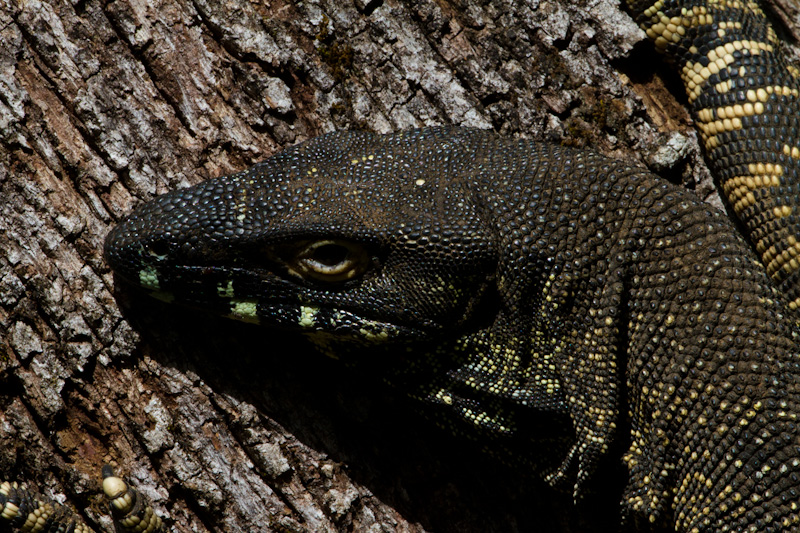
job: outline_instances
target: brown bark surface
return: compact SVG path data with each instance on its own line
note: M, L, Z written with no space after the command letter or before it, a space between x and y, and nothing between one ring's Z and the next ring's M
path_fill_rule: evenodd
M0 478L24 481L73 505L94 527L109 528L98 498L100 465L108 463L147 496L175 531L456 531L607 530L616 522L623 477L615 461L598 478L594 493L578 505L528 475L485 458L473 444L461 442L430 426L401 395L368 376L318 355L302 339L161 304L116 284L102 257L103 238L116 221L134 207L165 191L242 169L292 144L335 129L358 128L384 132L435 124L457 124L596 149L606 154L637 161L710 197L711 186L678 82L616 2L439 0L230 0L124 0L28 1L0 0L0 245ZM774 12L789 36L797 36L800 20L795 2L784 0Z

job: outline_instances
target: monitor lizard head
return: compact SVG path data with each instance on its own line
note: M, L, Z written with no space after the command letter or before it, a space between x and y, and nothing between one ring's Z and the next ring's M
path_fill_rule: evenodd
M423 339L443 330L453 331L476 318L481 302L490 295L494 274L495 250L482 219L475 212L475 200L459 180L447 180L447 165L461 165L469 153L447 150L442 141L442 130L428 130L386 140L362 131L323 136L280 153L245 172L217 178L161 196L131 214L111 232L106 241L106 256L113 269L123 278L153 292L158 298L205 309L243 321L326 334L372 344L392 339Z
M118 275L162 298L244 321L303 331L325 354L374 367L386 380L433 409L430 416L455 433L493 443L486 450L501 457L513 457L503 449L524 446L527 463L552 483L578 486L605 450L615 431L616 382L617 323L595 325L605 314L574 316L572 286L606 278L617 288L616 278L584 273L607 264L590 252L615 241L604 236L623 221L604 223L603 212L591 216L603 229L596 232L577 210L601 210L623 190L612 181L598 185L596 177L617 167L588 155L468 129L432 128L383 136L360 132L338 132L295 146L241 173L209 180L193 187L171 192L140 207L112 231L106 241L106 258ZM562 377L583 360L573 348L587 338L585 328L606 328L607 359L602 375L590 378L586 394L597 396L599 387L606 387L601 407L583 400L583 391L566 393L584 384ZM570 333L563 328L572 322L583 328ZM573 178L584 167L584 181ZM594 291L584 303L591 308ZM598 416L605 424L596 429Z

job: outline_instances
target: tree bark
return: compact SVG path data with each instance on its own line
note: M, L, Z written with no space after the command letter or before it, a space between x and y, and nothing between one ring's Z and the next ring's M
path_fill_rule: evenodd
M91 525L111 530L98 496L100 466L107 463L140 490L175 531L606 531L616 528L623 478L620 464L612 460L591 494L579 504L526 474L482 456L478 446L445 435L420 417L400 393L314 352L301 338L167 306L116 284L102 257L103 239L113 224L134 207L166 191L243 169L289 145L331 130L354 128L385 132L436 124L460 124L593 149L643 164L718 204L676 76L660 61L630 18L612 0L500 2L472 0L263 0L258 2L87 0L45 2L0 0L0 241L5 252L0 257L0 477L25 482L72 505ZM773 10L789 36L798 37L800 15L791 0L782 0Z

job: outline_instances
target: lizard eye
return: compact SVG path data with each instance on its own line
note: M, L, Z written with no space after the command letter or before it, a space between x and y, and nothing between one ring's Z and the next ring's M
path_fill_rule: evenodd
M352 279L362 274L367 268L369 264L369 257L365 249L356 243L340 240L322 240L308 243L299 248L294 256L288 263L290 272L304 278L310 278L317 281L328 282L338 282Z

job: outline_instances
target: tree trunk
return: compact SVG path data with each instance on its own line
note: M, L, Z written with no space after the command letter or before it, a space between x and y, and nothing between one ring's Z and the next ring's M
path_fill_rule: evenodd
M626 14L612 0L499 2L427 0L187 1L84 0L43 2L0 0L0 241L5 252L0 257L0 478L26 481L47 496L60 495L98 529L111 527L98 498L100 465L108 463L143 493L175 531L445 531L614 530L624 478L619 461L612 461L592 494L578 504L528 475L485 458L477 446L446 435L418 416L409 400L370 377L318 355L301 338L167 306L116 283L102 257L103 239L113 224L134 207L166 191L243 169L289 145L331 130L357 128L386 132L427 125L452 123L592 148L609 155L637 161L717 202L677 80ZM800 19L792 0L785 0L774 12L796 38Z

